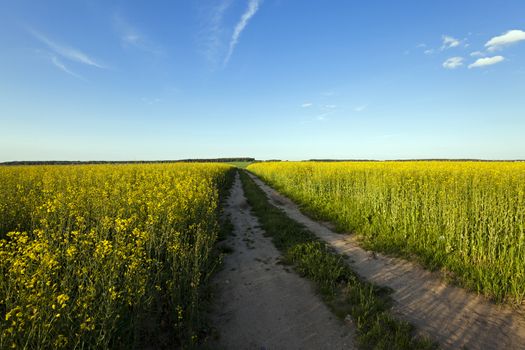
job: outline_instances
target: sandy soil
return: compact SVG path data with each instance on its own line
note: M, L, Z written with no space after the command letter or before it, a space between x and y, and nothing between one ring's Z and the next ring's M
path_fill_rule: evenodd
M353 236L335 233L328 227L309 218L301 213L297 205L271 188L256 177L250 174L267 195L272 204L284 210L290 217L306 226L310 230L334 247L337 251L350 257L352 268L363 277L372 282L382 286L387 286L393 289L394 311L397 315L415 325L421 334L426 335L439 342L442 348L457 349L464 347L468 349L525 349L525 314L507 305L496 305L485 298L456 287L445 284L438 274L426 271L419 265L400 259L387 257L380 254L368 252L360 248Z
M240 349L354 349L353 330L335 317L315 293L309 282L296 275L290 268L279 263L281 256L268 237L264 236L256 218L251 214L249 206L245 199L238 173L227 204L226 212L230 214L234 228L234 235L225 243L234 249L233 253L225 257L224 268L214 278L218 293L215 310L212 316L212 322L220 334L217 344L212 344L213 348Z

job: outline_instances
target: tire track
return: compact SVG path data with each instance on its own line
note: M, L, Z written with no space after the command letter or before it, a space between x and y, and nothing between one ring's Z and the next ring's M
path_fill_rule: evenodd
M264 236L264 232L259 226L257 219L250 212L250 207L246 201L238 173L225 209L234 226L234 233L225 243L233 248L233 253L225 257L224 267L214 278L218 293L215 310L211 317L213 323L220 334L217 344L213 344L213 348L240 349L354 349L353 330L336 318L319 298L308 281L298 276L289 268L280 264L281 256L269 238Z

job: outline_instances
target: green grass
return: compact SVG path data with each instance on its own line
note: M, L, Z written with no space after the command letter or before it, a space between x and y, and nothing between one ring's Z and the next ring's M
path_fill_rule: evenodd
M229 162L226 164L230 164L236 167L241 169L245 169L248 165L252 164L254 162Z
M286 263L292 264L301 275L313 281L323 299L338 317L343 318L350 314L357 331L357 340L361 349L432 349L437 346L426 339L422 339L414 336L414 329L409 323L395 319L390 312L391 302L389 295L389 290L374 285L363 280L350 269L344 258L318 239L302 225L291 219L282 211L269 203L264 193L249 177L245 171L241 171L241 178L246 197L255 214L259 219L263 228L272 238L275 245L282 253Z

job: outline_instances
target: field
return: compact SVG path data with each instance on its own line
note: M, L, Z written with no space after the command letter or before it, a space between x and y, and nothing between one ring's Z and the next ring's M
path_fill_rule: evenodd
M439 268L451 279L467 287L500 301L504 300L520 305L525 298L525 202L525 163L486 162L348 162L342 163L280 162L276 163L258 163L250 165L248 169L297 202L314 217L336 223L340 231L355 232L367 248L415 259L431 269Z
M0 348L79 348L94 349L241 348L250 341L272 349L286 343L293 347L309 346L304 334L323 334L314 340L323 345L337 333L336 340L365 349L433 349L439 344L451 348L490 346L511 348L525 340L525 320L514 306L524 304L525 289L525 163L513 162L293 162L51 165L0 167L0 322ZM417 261L452 282L446 286L436 274L427 278L419 264L392 264L381 254L372 253L355 246ZM454 283L508 304L496 305L469 292L452 290ZM332 232L323 221L334 223L338 232L351 232L358 238ZM326 307L323 312L316 312L323 301ZM300 214L295 202L310 218Z
M0 167L0 331L0 348L134 348L172 346L190 346L198 341L201 318L203 285L208 279L216 262L211 256L219 228L218 215L219 196L229 180L232 166L221 164L183 164L149 165L117 165Z

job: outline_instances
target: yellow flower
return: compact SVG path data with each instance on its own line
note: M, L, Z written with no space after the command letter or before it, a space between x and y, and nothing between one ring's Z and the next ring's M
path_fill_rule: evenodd
M57 297L57 301L61 306L61 308L64 308L66 305L67 301L69 301L69 296L65 294L62 294Z

